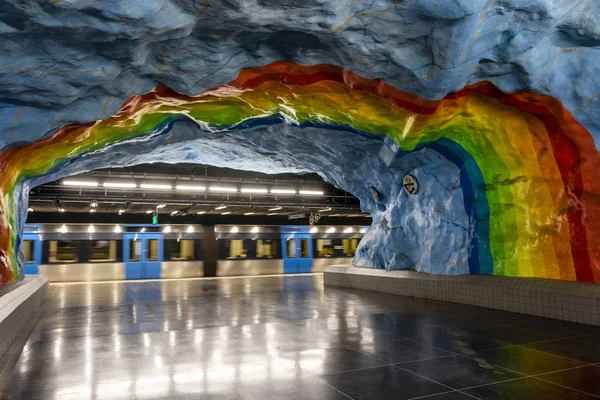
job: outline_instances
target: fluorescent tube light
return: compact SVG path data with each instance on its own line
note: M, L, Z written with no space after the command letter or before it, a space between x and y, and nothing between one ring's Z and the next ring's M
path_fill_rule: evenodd
M172 186L171 185L163 184L152 184L144 183L139 186L143 189L150 189L167 190L171 190L172 188Z
M217 210L226 209L227 207L227 205L222 205L215 208L215 210Z
M302 195L323 195L323 192L321 191L303 190L301 190L298 192Z
M183 185L177 185L176 188L177 190L184 191L205 191L207 187L203 186Z
M92 187L97 187L99 182L95 181L89 181L69 180L64 180L62 185L71 186Z
M106 188L135 188L138 186L134 183L116 182L104 182L103 185Z
M211 186L213 187L209 187L210 192L211 191L224 192L237 192L237 188L231 187L221 187Z
M271 188L270 193L277 194L295 194L296 192L296 190L288 189L272 189Z
M268 193L268 191L267 189L259 188L242 188L241 191L243 193Z
M278 207L275 207L267 210L270 211L275 211L280 210L283 208L280 206L276 206Z

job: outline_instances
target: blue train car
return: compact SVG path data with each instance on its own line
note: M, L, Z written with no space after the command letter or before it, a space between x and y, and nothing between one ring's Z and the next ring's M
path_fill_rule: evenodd
M205 242L203 236L204 226L180 224L166 225L122 224L27 224L23 237L22 249L26 264L26 274L42 274L54 282L127 280L136 279L163 279L201 277L205 276L204 252L213 248L217 255L216 270L211 276L250 276L259 275L322 272L330 265L350 262L366 227L356 226L282 226L216 225L213 242Z

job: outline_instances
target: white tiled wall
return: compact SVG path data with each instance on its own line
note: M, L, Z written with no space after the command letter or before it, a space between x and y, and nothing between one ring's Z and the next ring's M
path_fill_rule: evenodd
M26 276L23 281L15 284L15 288L6 287L6 291L0 295L0 357L6 352L22 329L41 306L46 297L48 289L48 283L47 279L40 275L33 275L31 276Z
M600 325L600 284L594 284L537 279L476 275L450 276L433 275L411 271L387 271L379 269L362 268L349 265L336 265L328 268L324 274L325 285L345 287L465 304L570 321L595 325Z

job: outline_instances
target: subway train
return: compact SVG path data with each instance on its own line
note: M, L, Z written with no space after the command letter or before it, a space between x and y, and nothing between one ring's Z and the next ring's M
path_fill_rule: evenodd
M367 227L361 226L281 226L221 225L212 226L175 224L168 225L122 224L26 224L24 228L22 250L26 264L26 274L42 274L52 282L97 281L142 279L183 278L213 276L248 276L297 273L322 272L330 265L350 262Z

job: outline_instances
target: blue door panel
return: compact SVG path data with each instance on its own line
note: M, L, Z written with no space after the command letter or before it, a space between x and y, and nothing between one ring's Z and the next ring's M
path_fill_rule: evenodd
M123 243L123 256L126 266L126 279L159 279L161 274L161 266L163 255L163 235L159 233L143 233L125 233ZM130 244L130 240L140 240L141 249L139 261L129 261L132 250ZM149 252L149 241L154 239L157 240L157 260L148 260Z
M25 274L39 274L39 265L41 264L42 254L42 242L40 238L39 234L31 234L24 233L22 241L32 241L33 247L33 262L25 264Z
M297 253L297 273L310 273L312 270L312 244L311 235L307 234L296 234L297 246L298 246ZM306 239L308 247L308 255L307 259L302 257L301 239Z
M312 259L313 255L312 248L312 235L304 233L282 233L281 237L282 243L282 254L284 266L284 274L305 273L309 273L312 269ZM308 258L302 258L301 244L301 239L306 239L308 246ZM295 257L288 257L288 248L289 240L293 240L295 249Z

